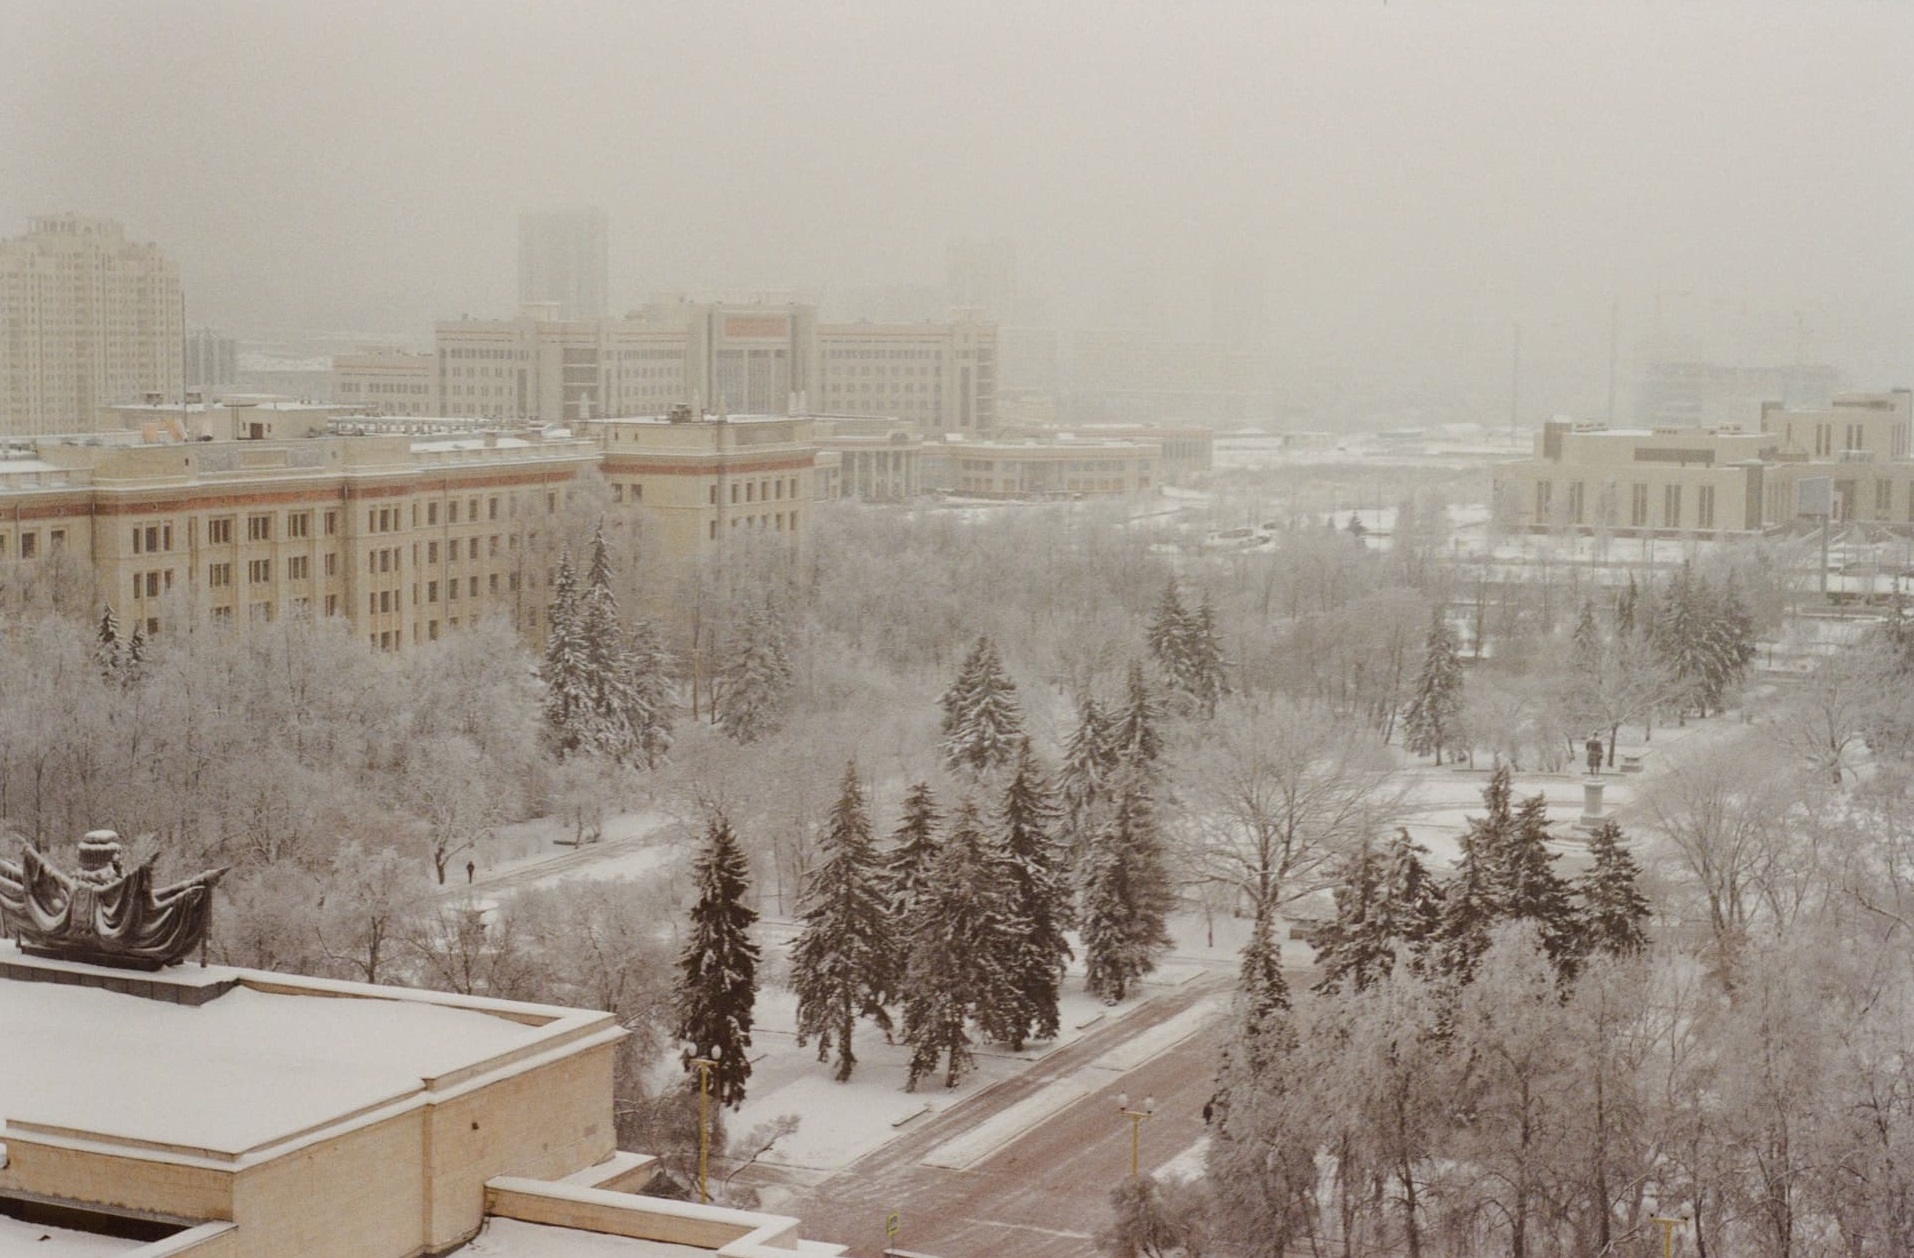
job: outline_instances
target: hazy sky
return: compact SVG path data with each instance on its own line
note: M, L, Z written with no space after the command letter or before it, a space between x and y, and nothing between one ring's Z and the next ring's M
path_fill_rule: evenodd
M1618 304L1625 344L1648 332L1659 292L1665 326L1839 362L1864 386L1914 382L1914 5L1895 3L1162 4L814 3L119 3L1 1L0 232L18 233L31 213L68 209L117 217L179 260L193 320L235 330L359 330L427 337L433 317L509 312L515 301L515 217L522 208L591 202L610 214L615 308L658 288L826 287L940 281L946 240L964 234L1012 236L1026 281L1072 321L1202 323L1218 259L1260 257L1267 276L1270 342L1283 369L1324 388L1344 378L1488 389L1507 375L1513 324L1523 324L1525 371L1537 393L1583 403L1605 380L1610 304Z

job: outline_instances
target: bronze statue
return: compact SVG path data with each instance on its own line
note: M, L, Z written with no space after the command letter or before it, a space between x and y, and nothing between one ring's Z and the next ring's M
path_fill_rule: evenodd
M210 925L213 887L227 869L208 870L176 884L154 888L151 860L126 873L121 864L122 849L113 831L93 831L79 844L80 869L71 875L55 868L31 847L23 849L19 863L0 861L0 929L15 938L23 951L37 955L112 966L152 970L180 962L202 944Z

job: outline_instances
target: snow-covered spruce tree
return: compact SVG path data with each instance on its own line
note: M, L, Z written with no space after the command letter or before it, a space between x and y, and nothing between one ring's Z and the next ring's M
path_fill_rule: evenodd
M1012 1051L1021 1051L1026 1038L1054 1040L1059 1028L1059 998L1063 972L1072 952L1065 937L1072 898L1057 839L1058 809L1027 737L1021 742L1012 777L1006 789L998 818L997 845L1010 898L1010 914L1019 924L1009 962L1009 981L1016 998L1013 1020L1004 1028Z
M1057 776L1057 792L1061 809L1060 834L1073 878L1081 880L1084 854L1100 820L1099 810L1107 793L1108 783L1121 761L1115 746L1113 724L1093 696L1086 695L1079 704L1077 724L1064 747L1064 760Z
M959 676L942 698L942 754L950 768L979 776L1010 762L1023 735L1022 713L1016 699L1016 687L1003 668L995 646L988 637L979 637L960 669Z
M1413 754L1431 754L1439 765L1444 753L1456 750L1461 727L1462 697L1462 669L1455 639L1439 606L1435 611L1425 647L1425 653L1403 721L1404 747Z
M593 555L586 587L576 604L577 634L583 654L585 688L591 716L590 731L583 748L615 760L627 761L636 755L639 729L648 722L636 682L627 642L611 585L612 574L601 522L593 540Z
M147 656L147 641L143 624L136 622L131 635L127 638L120 671L122 686L131 687L136 685L144 678Z
M94 657L104 680L116 680L120 672L122 660L122 649L117 619L110 604L105 604L96 632Z
M1216 629L1214 605L1207 591L1190 619L1188 637L1184 652L1186 669L1185 688L1205 718L1214 716L1218 702L1229 692L1226 675L1226 662L1220 636Z
M1385 864L1382 856L1367 843L1350 857L1337 886L1332 892L1336 916L1319 930L1314 945L1320 977L1314 989L1319 993L1336 994L1346 989L1360 991L1389 970L1392 963L1392 945L1384 933L1379 908Z
M1006 890L999 882L976 806L966 799L953 818L929 882L917 899L911 924L911 947L905 984L903 1040L912 1048L906 1088L910 1090L944 1063L944 1087L955 1087L972 1063L970 1025L973 1019L981 1026L998 1022L1010 983L1002 943L1011 933Z
M781 620L767 604L750 608L728 637L724 660L719 672L714 721L725 733L740 743L750 743L776 730L782 722L793 678L785 632Z
M1400 828L1386 849L1378 905L1389 936L1407 951L1414 967L1420 974L1426 963L1428 953L1440 934L1443 903L1443 889L1430 872L1422 859L1429 855L1428 849L1412 840L1406 829Z
M748 862L725 815L715 812L707 823L704 847L693 867L698 896L691 910L691 931L680 956L675 995L677 1014L675 1037L686 1043L681 1057L688 1072L697 1058L717 1063L711 1071L712 1096L723 1106L737 1107L743 1101L751 1068L748 1054L757 985L758 947L749 934L759 914L748 905Z
M1437 971L1457 983L1467 984L1492 940L1493 929L1502 918L1503 879L1501 867L1514 825L1510 774L1506 765L1499 765L1484 790L1485 816L1469 818L1460 843L1461 855L1454 874L1444 887L1442 919L1435 955Z
M554 596L548 608L546 648L540 674L545 686L544 711L547 733L555 750L562 756L597 744L595 715L592 705L588 674L589 665L580 623L576 576L569 553L561 552L556 574Z
M902 817L881 857L881 882L889 921L887 950L882 962L878 983L882 1000L887 1005L899 1002L904 992L918 904L931 882L941 846L938 830L942 819L929 783L919 781L910 788L903 803Z
M1179 685L1186 672L1185 654L1190 635L1190 612L1182 601L1177 580L1171 576L1151 616L1147 631L1147 642L1150 655L1164 674Z
M1111 812L1094 847L1081 915L1080 932L1085 951L1087 991L1109 1004L1123 1000L1172 944L1165 922L1174 898L1146 774L1133 767L1126 769L1114 786Z
M851 1042L857 1017L870 1016L888 1031L891 1019L884 1006L884 969L891 950L891 920L883 886L883 869L854 761L846 769L839 797L818 847L818 862L807 876L802 930L793 948L791 983L797 998L797 1033L800 1046L816 1036L820 1062L837 1051L836 1081L848 1081L856 1062Z
M639 619L634 624L628 637L627 658L634 689L634 701L631 738L633 754L648 768L654 768L671 749L675 696L673 682L674 662L655 625L649 619Z
M1640 890L1640 867L1623 843L1623 833L1613 819L1603 822L1587 842L1592 865L1576 882L1580 903L1581 950L1588 955L1603 953L1625 957L1638 955L1647 945L1646 925L1650 915L1650 904Z
M1133 662L1128 670L1125 705L1117 721L1112 740L1120 762L1151 774L1163 749L1159 729L1164 714L1152 691L1140 662Z
M1495 866L1495 891L1500 919L1532 922L1543 947L1565 981L1572 978L1578 966L1580 920L1567 883L1552 869L1558 857L1547 845L1549 840L1544 795L1538 794L1525 799L1516 812Z

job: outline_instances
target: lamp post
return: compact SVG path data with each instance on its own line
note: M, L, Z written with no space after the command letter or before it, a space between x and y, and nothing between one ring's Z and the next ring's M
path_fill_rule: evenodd
M1682 1224L1687 1220L1679 1218L1660 1216L1654 1216L1651 1221L1661 1226L1664 1236L1664 1258L1672 1258L1672 1236L1674 1228Z
M699 1160L698 1171L700 1202L708 1204L710 1200L708 1189L708 1087L711 1070L719 1064L715 1061L703 1058L693 1058L687 1063L697 1069L699 1074L700 1117L699 1136Z
M1151 1116L1154 1110L1154 1097L1145 1097L1141 1110L1131 1110L1127 1093L1120 1093L1118 1099L1119 1112L1121 1116L1130 1120L1132 1128L1131 1178L1138 1178L1140 1171L1140 1125L1143 1120Z

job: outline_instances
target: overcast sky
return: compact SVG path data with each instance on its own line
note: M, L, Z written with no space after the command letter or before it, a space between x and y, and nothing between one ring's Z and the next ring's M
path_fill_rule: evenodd
M1069 322L1198 324L1218 260L1259 258L1267 274L1270 342L1282 367L1324 385L1359 373L1413 384L1505 378L1517 322L1536 390L1583 402L1605 376L1611 303L1627 343L1648 332L1659 292L1665 326L1841 363L1868 387L1914 381L1914 4L1375 4L810 3L107 3L1 1L0 232L17 234L30 214L67 209L116 217L179 260L192 319L252 335L272 328L428 335L432 318L512 310L517 211L572 203L602 204L611 219L614 308L655 289L798 288L941 281L945 241L961 234L1013 237L1026 283Z

